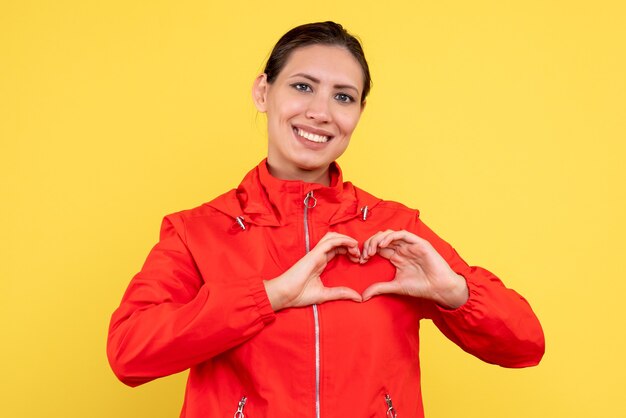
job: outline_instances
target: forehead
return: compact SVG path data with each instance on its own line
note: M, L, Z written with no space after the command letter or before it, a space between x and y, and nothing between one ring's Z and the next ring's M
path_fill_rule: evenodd
M364 81L364 77L362 69L359 63L356 59L348 50L341 46L319 45L311 45L295 49L290 55L284 67L278 77L292 77L297 74L302 73L313 76L321 81L344 84L348 83L353 84L361 91Z

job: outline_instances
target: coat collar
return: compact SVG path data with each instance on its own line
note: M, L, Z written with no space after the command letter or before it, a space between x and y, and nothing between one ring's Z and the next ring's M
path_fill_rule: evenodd
M302 216L305 196L311 191L317 202L314 210L316 219L325 221L332 225L361 215L361 209L367 205L370 210L381 200L356 188L349 182L344 182L340 167L336 163L332 163L330 169L331 181L328 187L318 184L295 180L282 180L272 176L268 171L266 158L246 175L234 193L228 193L214 200L209 205L234 218L241 217L247 223L266 226L280 226L285 224L296 216Z

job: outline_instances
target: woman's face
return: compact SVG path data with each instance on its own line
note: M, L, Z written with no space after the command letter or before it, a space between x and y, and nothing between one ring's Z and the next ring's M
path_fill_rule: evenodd
M346 49L337 46L311 45L294 50L281 71L271 84L267 83L265 74L260 75L255 81L253 89L253 98L258 111L267 113L268 127L268 165L273 175L285 179L295 179L328 184L328 166L345 151L364 107L361 103L364 76L359 63Z

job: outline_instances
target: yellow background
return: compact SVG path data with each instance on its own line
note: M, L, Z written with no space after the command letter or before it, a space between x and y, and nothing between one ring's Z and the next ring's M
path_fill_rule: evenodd
M346 178L374 194L419 208L426 223L455 246L468 262L488 267L529 299L545 328L548 350L540 367L512 371L482 363L453 346L429 324L423 332L424 406L429 417L625 417L624 388L626 334L624 326L626 205L626 14L622 1L356 1L152 1L0 1L0 386L0 417L171 417L179 415L185 375L164 378L133 390L116 381L105 359L107 323L129 280L156 241L161 218L168 213L197 205L232 187L265 155L264 117L255 113L249 94L250 86L277 37L296 24L325 19L337 20L363 39L375 84L365 113L342 164Z

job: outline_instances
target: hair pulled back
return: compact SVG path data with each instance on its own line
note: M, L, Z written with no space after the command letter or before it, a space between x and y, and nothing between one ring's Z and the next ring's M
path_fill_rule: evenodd
M364 82L361 100L362 104L369 93L371 86L371 78L368 65L361 45L359 40L345 30L340 24L330 21L300 25L290 30L281 37L274 47L267 62L264 72L267 77L267 82L271 84L276 78L285 65L292 52L298 48L313 45L324 45L344 47L351 53L361 66L364 77Z

